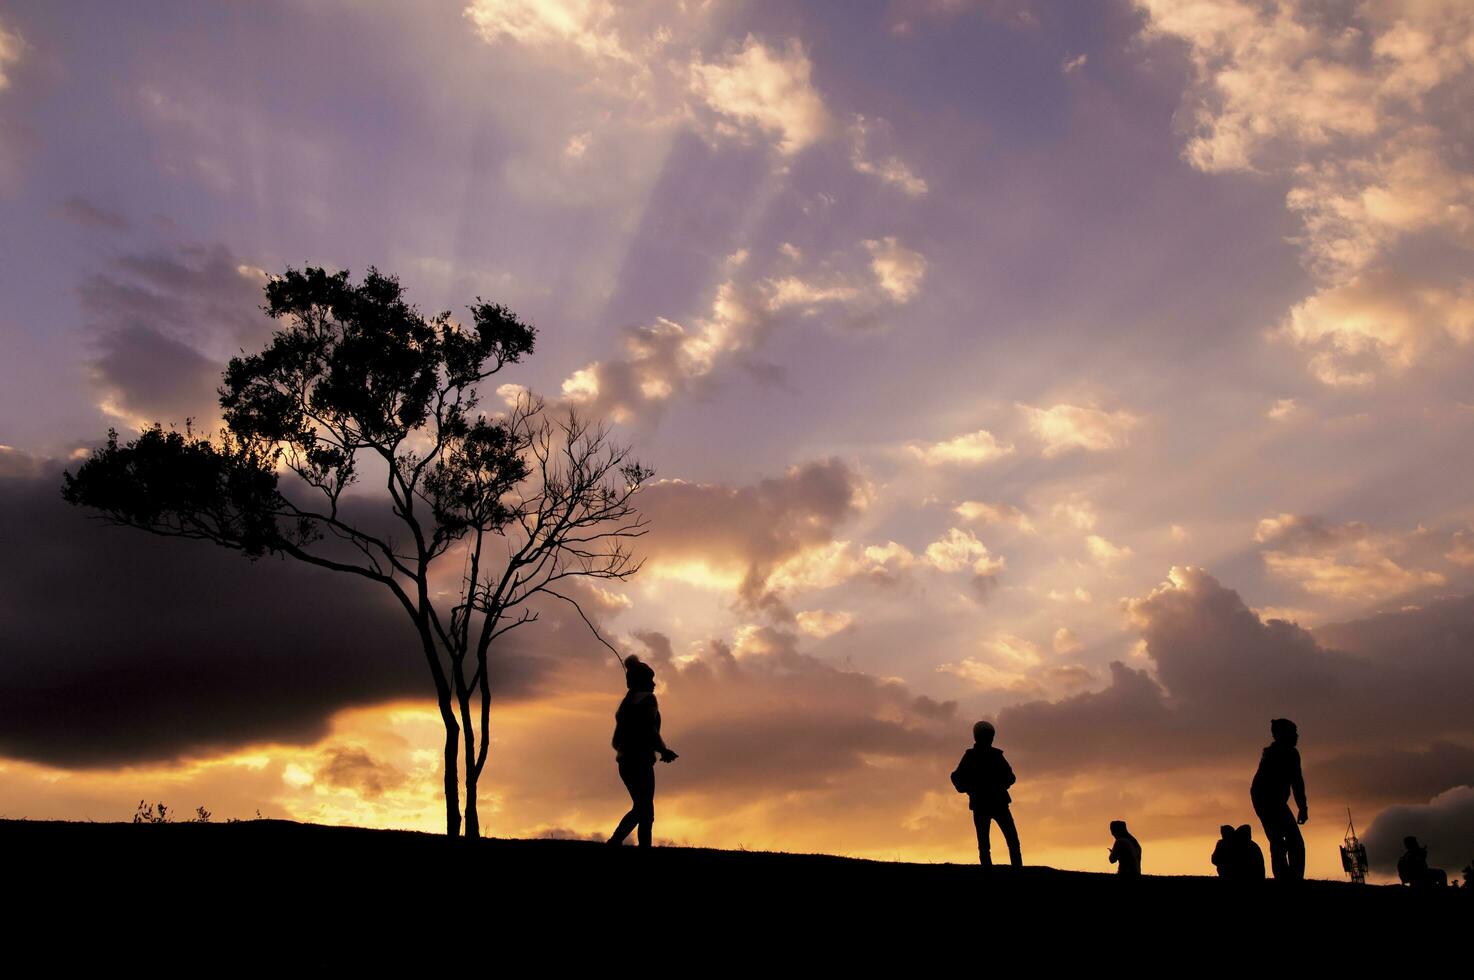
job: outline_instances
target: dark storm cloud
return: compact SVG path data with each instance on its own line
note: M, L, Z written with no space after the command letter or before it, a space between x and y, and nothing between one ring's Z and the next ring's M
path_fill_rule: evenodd
M258 347L274 326L262 312L264 275L221 244L188 246L120 256L103 272L88 277L78 289L87 324L99 352L93 363L94 378L113 412L135 419L180 421L187 416L212 418L217 408L215 390L220 381L224 358L243 347Z
M60 206L59 211L61 215L83 227L90 229L121 233L130 230L131 224L122 214L98 205L78 195L72 195L65 199Z
M1429 866L1447 870L1450 881L1458 878L1463 868L1474 862L1474 786L1462 785L1447 790L1426 804L1393 806L1382 812L1366 833L1364 841L1372 869L1395 873L1397 859L1404 852L1403 837L1414 836L1428 849Z
M343 575L270 558L253 563L204 543L159 538L133 529L105 526L60 500L61 470L52 464L38 475L0 478L0 536L7 557L0 581L0 755L74 767L101 766L177 757L264 740L306 743L324 735L330 714L347 706L432 695L430 682L412 625L386 592ZM498 698L528 697L551 668L552 644L571 632L542 623L537 636L514 634L492 664Z
M9 446L0 446L0 479L33 478L57 468L59 464L54 460L35 456Z
M1321 762L1315 768L1316 780L1329 791L1351 798L1376 803L1430 799L1449 787L1461 785L1474 785L1474 748L1446 741L1437 741L1424 750L1392 749L1342 755Z
M100 353L94 364L95 378L116 402L112 407L147 420L183 424L187 418L212 417L216 409L222 365L204 356L193 347L140 324L131 324L108 332L99 338Z
M1115 662L1109 687L1053 703L1033 702L1001 711L999 728L1030 766L1060 771L1096 765L1141 770L1165 770L1240 759L1252 770L1257 747L1268 741L1268 720L1282 715L1298 721L1309 780L1319 779L1321 760L1329 760L1322 785L1385 800L1397 785L1424 797L1440 777L1457 778L1468 762L1467 751L1456 744L1428 749L1429 743L1474 741L1474 720L1467 708L1474 696L1474 597L1447 599L1433 605L1312 633L1280 620L1263 621L1231 590L1200 569L1177 569L1172 582L1126 605L1142 635L1156 675ZM1333 639L1359 633L1367 637L1350 653L1330 645Z

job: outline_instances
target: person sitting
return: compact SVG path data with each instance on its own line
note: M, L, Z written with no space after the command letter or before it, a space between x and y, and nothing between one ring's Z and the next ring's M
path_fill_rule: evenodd
M1447 873L1443 870L1429 867L1427 859L1428 847L1420 845L1415 836L1404 837L1405 852L1397 862L1398 873L1402 883L1416 888L1431 887L1442 887L1447 885Z
M1230 825L1221 825L1220 830L1221 835L1215 846L1211 859L1220 878L1231 878L1240 877L1237 873L1240 869L1239 844L1234 827Z
M1118 865L1118 875L1122 877L1137 878L1141 876L1142 849L1140 843L1128 830L1125 821L1115 820L1110 823L1110 830L1115 840L1109 855L1110 862Z
M1252 830L1249 824L1239 825L1236 832L1239 842L1239 852L1240 870L1236 877L1242 880L1263 881L1266 877L1266 868L1263 852L1259 846L1252 838Z

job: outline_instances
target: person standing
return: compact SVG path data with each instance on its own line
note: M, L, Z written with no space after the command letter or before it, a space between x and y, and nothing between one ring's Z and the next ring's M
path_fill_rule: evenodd
M967 750L950 778L956 790L968 796L977 835L980 863L985 868L992 868L990 839L991 825L996 820L1006 842L1012 868L1023 867L1018 833L1010 809L1011 798L1007 790L1017 780L1002 751L994 747L995 727L987 721L979 721L973 726L975 745Z
M1297 749L1298 733L1295 723L1281 717L1271 721L1272 743L1264 749L1251 786L1251 801L1267 837L1273 874L1276 879L1303 880L1305 866L1305 846L1299 827L1309 820L1300 756ZM1298 808L1298 816L1292 816L1287 802L1292 793Z
M624 660L627 692L616 712L616 724L612 744L616 752L619 775L631 797L632 807L623 817L607 844L620 846L632 831L638 827L637 840L641 848L652 846L654 812L653 801L655 789L654 766L657 757L667 764L679 757L665 745L660 733L661 721L655 691L654 670L632 654Z
M1122 877L1139 878L1141 874L1142 848L1139 842L1128 830L1124 820L1115 820L1110 823L1110 830L1114 839L1114 844L1109 854L1109 861L1118 866L1118 875Z

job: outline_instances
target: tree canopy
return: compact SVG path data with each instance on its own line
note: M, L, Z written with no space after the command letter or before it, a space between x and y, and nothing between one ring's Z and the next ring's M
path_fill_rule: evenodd
M541 400L521 392L503 412L481 410L481 383L534 351L535 331L504 306L476 298L469 323L457 323L447 311L427 318L405 300L400 282L371 268L358 285L347 273L308 267L269 280L264 312L280 324L265 349L231 359L219 390L223 429L212 438L155 424L124 444L112 430L105 444L63 481L65 500L100 512L107 521L164 535L207 540L253 559L273 554L369 579L390 590L415 626L446 727L445 782L448 833L460 832L458 776L464 768L466 834L477 835L476 786L487 757L491 693L487 661L494 639L539 617L528 601L540 595L579 605L563 582L578 577L626 579L640 569L627 544L646 530L632 498L654 474L611 441L608 430L568 411L553 419ZM452 550L465 569L460 594L449 606L437 605L429 582L432 564ZM349 501L388 503L380 520Z

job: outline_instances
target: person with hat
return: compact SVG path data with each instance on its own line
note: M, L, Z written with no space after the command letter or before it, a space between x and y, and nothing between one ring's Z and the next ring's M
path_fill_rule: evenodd
M660 733L661 721L655 690L654 670L634 655L624 658L627 692L616 712L616 725L612 741L616 753L619 775L631 797L632 807L621 819L608 844L619 846L637 826L637 839L639 847L646 848L652 845L654 812L653 802L655 789L654 764L657 757L667 764L679 757L665 745Z
M977 835L980 863L985 868L992 868L990 838L991 824L996 821L1006 841L1012 867L1022 867L1020 843L1015 823L1010 810L1011 798L1007 790L1017 780L1002 751L994 747L995 727L987 721L979 721L973 726L975 745L967 750L950 778L957 792L968 795Z
M1276 879L1303 880L1305 867L1305 846L1299 827L1309 820L1300 757L1297 748L1298 732L1293 720L1279 718L1271 721L1272 744L1264 748L1259 765L1251 785L1251 803L1263 826L1269 845L1272 872ZM1298 808L1298 817L1291 814L1287 801L1292 793Z
M1113 820L1109 826L1114 842L1108 856L1110 862L1117 865L1117 875L1129 878L1141 878L1142 848L1138 840L1129 831L1124 820Z

